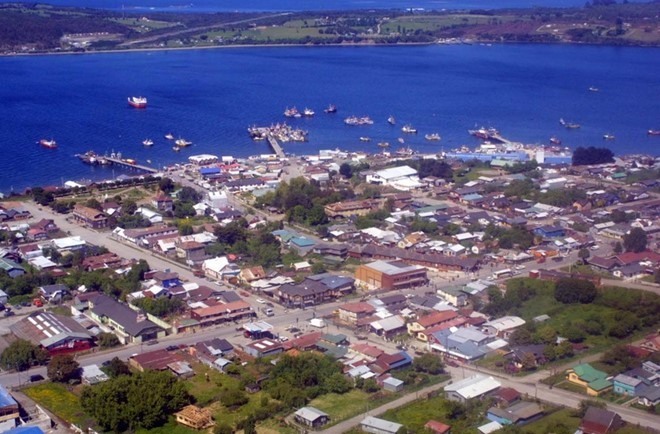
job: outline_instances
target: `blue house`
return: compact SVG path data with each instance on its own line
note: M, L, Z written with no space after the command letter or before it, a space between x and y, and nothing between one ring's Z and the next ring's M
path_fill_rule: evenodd
M312 240L304 237L294 237L290 239L290 243L298 247L304 248L313 246L316 243Z
M0 258L0 269L5 270L9 276L13 278L21 275L25 274L25 269L18 264L14 261L8 258Z
M151 277L157 281L164 288L168 289L173 287L178 286L182 283L179 278L178 273L167 270L165 271L157 271L153 273Z
M620 374L613 378L613 389L614 393L623 395L634 396L638 396L639 392L644 385L643 381L639 379L629 376L625 374Z
M534 234L541 236L545 238L562 237L565 235L564 229L559 226L550 226L546 225L533 230Z

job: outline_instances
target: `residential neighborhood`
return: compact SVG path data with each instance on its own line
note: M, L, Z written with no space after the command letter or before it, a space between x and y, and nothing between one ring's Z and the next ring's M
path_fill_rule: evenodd
M8 409L0 424L3 430L34 426L45 432L128 432L138 419L143 433L157 428L179 432L344 432L399 433L404 432L469 433L512 432L655 433L660 395L660 256L658 246L660 190L635 179L656 170L659 162L630 158L592 166L514 163L500 167L460 159L418 158L395 153L373 155L327 150L313 157L193 158L158 175L70 190L46 188L0 203L0 294L4 315L0 320L0 396ZM134 416L122 406L150 390L168 398L159 412L137 403ZM47 398L51 395L66 397L75 415ZM108 401L117 405L117 418L109 419L102 408ZM114 392L122 387L136 396L123 398Z

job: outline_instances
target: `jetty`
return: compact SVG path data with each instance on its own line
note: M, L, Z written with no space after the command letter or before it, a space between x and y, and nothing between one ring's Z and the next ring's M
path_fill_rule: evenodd
M141 165L134 162L130 162L126 160L113 157L104 156L103 158L107 161L107 163L116 165L149 173L156 173L159 171L152 167Z
M283 159L285 158L285 154L282 148L278 142L272 135L268 135L267 138L269 144L277 156L278 158Z

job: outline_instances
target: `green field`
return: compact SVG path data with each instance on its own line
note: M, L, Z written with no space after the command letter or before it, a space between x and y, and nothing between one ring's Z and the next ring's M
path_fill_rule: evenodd
M79 397L68 389L65 385L58 383L45 383L39 385L30 387L23 389L23 393L64 420L79 426L93 426L94 422L81 408Z
M321 396L311 401L309 405L319 409L329 414L332 423L348 419L357 415L368 411L370 404L372 409L375 405L370 402L370 395L362 390L355 389L343 395L333 394L329 394Z

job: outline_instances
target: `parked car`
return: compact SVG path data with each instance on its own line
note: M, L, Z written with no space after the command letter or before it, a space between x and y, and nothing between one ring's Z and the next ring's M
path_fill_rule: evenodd
M179 347L175 345L170 345L166 347L166 350L169 351L175 351L179 350Z
M267 302L264 299L258 298L257 297L256 302L260 304L264 304Z
M44 380L44 378L42 375L38 374L34 375L31 375L29 378L29 382L36 382Z

